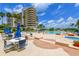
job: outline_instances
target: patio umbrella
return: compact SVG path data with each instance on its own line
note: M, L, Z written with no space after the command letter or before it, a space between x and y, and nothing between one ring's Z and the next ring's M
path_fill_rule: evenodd
M9 33L9 29L8 28L4 28L4 33L7 34Z
M21 37L20 26L20 22L19 24L18 22L17 26L16 30L17 29L15 33L15 38L17 38Z

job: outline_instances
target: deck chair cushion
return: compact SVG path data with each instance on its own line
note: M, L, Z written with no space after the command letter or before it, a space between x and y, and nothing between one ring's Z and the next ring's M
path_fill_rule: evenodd
M26 40L23 40L19 41L19 48L24 48L25 46Z

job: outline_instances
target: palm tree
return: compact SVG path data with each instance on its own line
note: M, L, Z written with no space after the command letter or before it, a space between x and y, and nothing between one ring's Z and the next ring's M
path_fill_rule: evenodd
M79 18L76 23L76 25L79 29Z
M12 14L10 13L6 13L6 15L8 18L12 18Z
M0 16L2 19L2 25L3 23L3 18L5 14L2 12L0 12Z
M12 16L13 18L17 18L17 14L15 13L13 13Z
M17 22L20 21L21 17L21 15L19 14L14 13L12 14L14 19L16 19Z
M42 24L39 24L37 28L40 30L42 30L46 27Z
M21 14L17 14L17 20L21 21Z
M12 14L12 18L14 22L13 21L14 25L14 27L17 22L17 15L18 14L14 13Z
M8 12L6 14L8 23L10 20L12 20L11 17L12 19L12 14ZM9 24L8 24L9 26L11 25Z
M79 32L79 18L76 23L77 28L78 28L77 32ZM79 33L76 34L79 35Z

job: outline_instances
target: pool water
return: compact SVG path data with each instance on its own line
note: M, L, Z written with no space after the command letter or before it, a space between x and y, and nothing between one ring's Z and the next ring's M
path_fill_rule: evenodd
M52 31L48 32L48 34L60 34L62 32L56 31Z
M64 37L72 40L79 40L79 37L75 37L71 36L73 37L69 36L66 36Z

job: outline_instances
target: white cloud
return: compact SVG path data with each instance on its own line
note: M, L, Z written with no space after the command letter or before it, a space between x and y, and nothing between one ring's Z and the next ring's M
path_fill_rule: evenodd
M13 9L9 8L7 8L3 9L7 12L11 12L10 13L14 12L18 13L22 12L23 6L24 5L16 5Z
M5 11L8 12L12 13L14 11L12 9L8 8L4 8Z
M42 24L42 22L39 22L39 24Z
M77 21L77 19L74 19L74 18L70 16L70 18L69 16L66 20L63 18L58 19L60 20L49 20L46 24L48 25L44 25L48 28L53 28L51 27L58 28L70 28L71 27L71 23L74 23L74 25Z
M73 6L78 7L79 5L79 3L77 3Z
M70 16L69 18L68 16L67 22L68 24L75 23L76 23L77 19L75 19Z
M61 18L56 22L60 23L64 21L64 18Z
M46 13L45 12L43 13L38 14L38 16L44 16Z
M72 23L74 23L75 24L77 20L77 19L74 18L70 16L70 17L67 18L66 21L64 21L59 25L63 27L61 28L70 28Z
M62 26L62 24L60 23L64 22L64 18L60 18L59 20L50 20L46 23L49 24L45 26L48 28L53 28L51 27L57 28L61 28Z
M53 23L54 21L55 20L50 20L46 23Z
M13 10L13 11L18 13L22 12L23 6L24 5L17 5Z
M43 24L46 23L46 20L43 20L39 22L39 24Z
M71 16L70 17L69 16L67 20L69 21L73 19Z
M50 5L52 4L50 3L33 3L32 5L36 10L38 12L42 12L46 10L49 6Z

